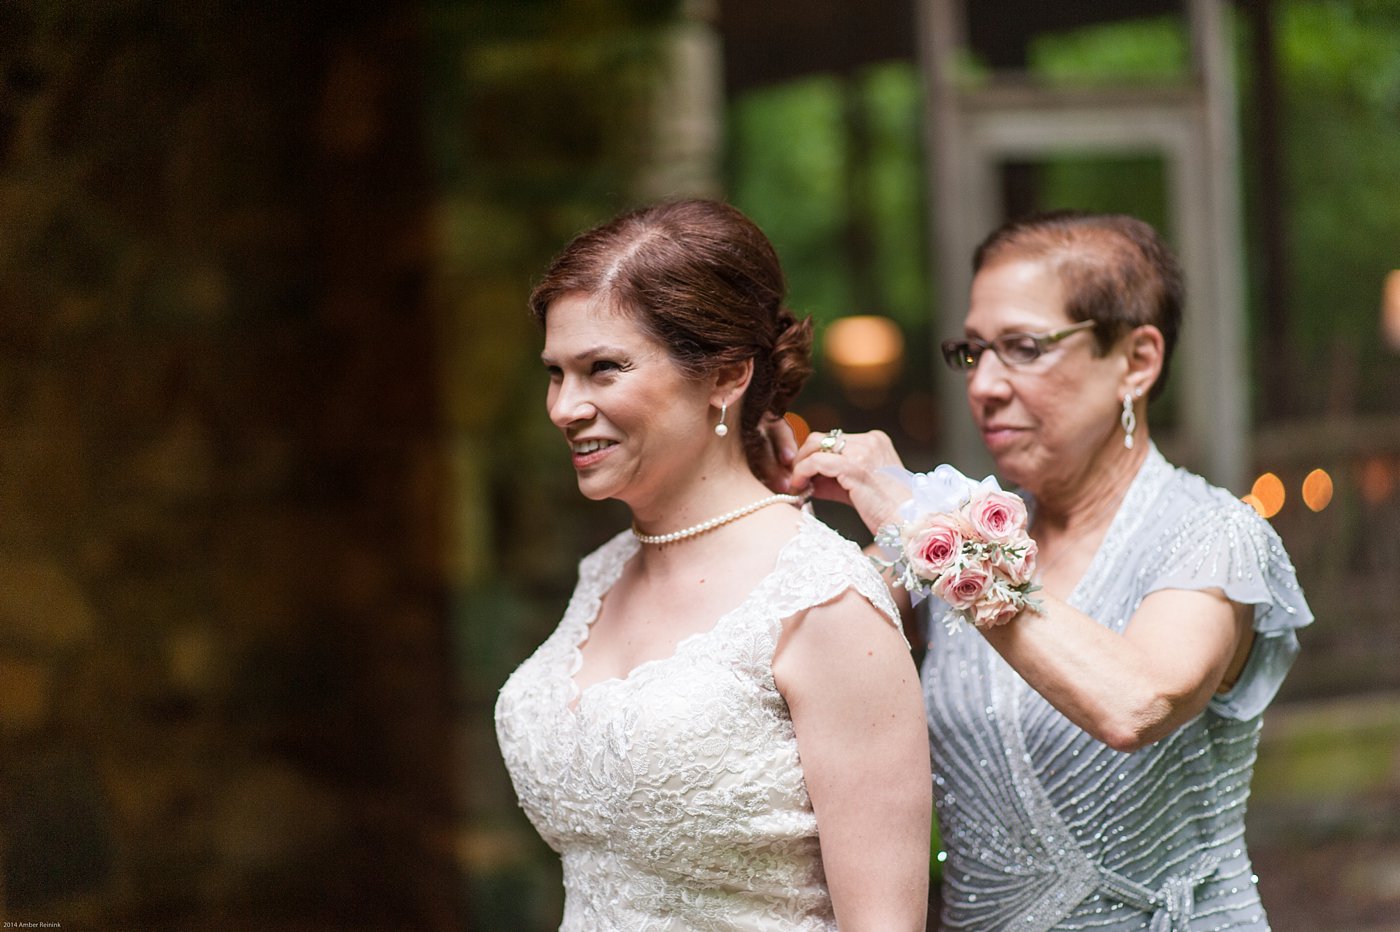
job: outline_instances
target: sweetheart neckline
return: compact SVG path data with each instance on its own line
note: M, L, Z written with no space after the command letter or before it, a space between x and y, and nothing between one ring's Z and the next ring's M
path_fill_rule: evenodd
M582 648L587 644L594 624L600 615L603 600L616 583L626 565L640 551L640 545L634 544L618 563L610 579L604 580L601 590L593 596L586 619L582 619L576 634L570 636L568 680L569 690L564 704L566 713L577 717L584 696L598 687L619 685L635 682L647 669L680 659L688 647L715 634L729 621L750 605L756 596L767 588L783 567L791 549L805 536L815 518L801 511L795 532L779 548L773 564L737 605L721 614L709 628L685 635L675 642L668 654L640 661L621 676L610 676L579 687L576 677L583 664Z

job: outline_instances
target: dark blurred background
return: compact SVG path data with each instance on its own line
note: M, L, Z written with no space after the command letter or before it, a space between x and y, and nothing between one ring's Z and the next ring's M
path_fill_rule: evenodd
M0 911L6 920L105 930L544 930L559 924L558 864L520 815L496 750L490 712L498 685L558 621L580 556L625 525L617 506L583 502L543 405L544 381L523 299L550 256L574 233L640 201L685 193L727 197L772 236L790 277L792 306L819 321L819 372L796 406L813 427L885 428L917 467L969 455L956 434L961 401L935 370L932 343L959 320L954 222L1059 205L1130 211L1155 223L1222 281L1237 280L1239 300L1197 307L1187 326L1225 327L1239 346L1221 384L1221 411L1245 414L1213 425L1192 386L1214 388L1209 341L1151 416L1163 449L1248 495L1282 533L1319 619L1265 728L1250 827L1265 903L1278 930L1400 929L1400 274L1400 0L1274 0L975 4L953 39L941 32L943 0L739 3L735 0L417 0L388 3L14 0L0 6ZM1205 255L1181 212L1181 158L1151 145L1003 152L984 164L981 214L949 203L970 177L949 172L948 144L989 114L1064 106L1195 108L1217 121L1207 168L1226 186L1203 203L1237 205L1209 230L1226 246ZM1225 59L1227 81L1207 88L1198 56L1203 41ZM822 515L856 535L846 514Z

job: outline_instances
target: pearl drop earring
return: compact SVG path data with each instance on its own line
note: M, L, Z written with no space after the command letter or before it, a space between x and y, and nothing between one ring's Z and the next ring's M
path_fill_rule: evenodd
M722 438L726 436L729 430L725 422L727 414L727 402L721 401L721 414L720 419L714 428L714 432L716 436Z

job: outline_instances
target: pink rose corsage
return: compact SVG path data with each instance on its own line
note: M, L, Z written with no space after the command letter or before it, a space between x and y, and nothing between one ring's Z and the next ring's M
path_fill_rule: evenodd
M1005 623L1025 608L1039 612L1041 604L1030 595L1040 588L1033 583L1037 547L1026 531L1027 511L1023 499L1000 488L993 476L977 483L946 464L925 475L894 471L913 489L914 497L902 507L902 523L883 526L875 539L893 559L875 559L876 564L898 585L910 591L916 602L931 593L951 606L944 620L952 632L965 620L981 629Z

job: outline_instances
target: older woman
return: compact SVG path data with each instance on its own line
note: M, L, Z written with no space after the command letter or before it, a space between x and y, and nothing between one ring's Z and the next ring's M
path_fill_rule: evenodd
M1149 438L1146 405L1162 388L1181 317L1181 276L1169 251L1148 224L1119 215L1052 214L1007 224L978 248L964 336L942 346L948 365L965 373L968 405L1000 475L1026 495L1039 556L1040 609L1024 608L1003 625L932 636L923 671L938 817L946 849L944 929L1267 930L1243 836L1245 808L1262 714L1298 652L1295 631L1312 619L1280 541L1267 523L1231 494L1167 462ZM872 531L894 522L909 490L885 469L900 462L884 434L811 435L798 452L791 486L853 504Z

